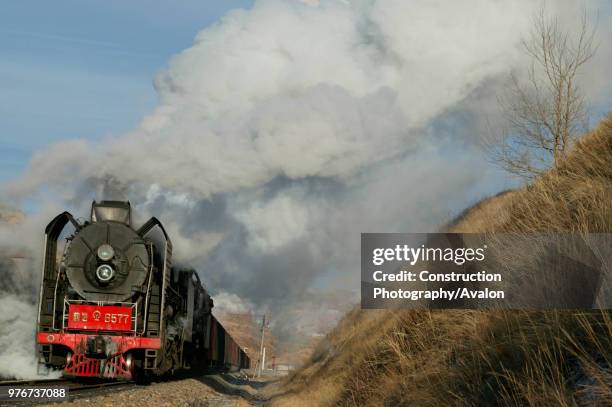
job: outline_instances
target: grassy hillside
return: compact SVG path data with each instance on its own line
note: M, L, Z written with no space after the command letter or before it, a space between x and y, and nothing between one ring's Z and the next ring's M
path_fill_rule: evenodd
M612 405L612 325L610 311L497 311L493 312L457 310L422 311L361 310L356 308L346 316L315 352L309 364L288 378L271 398L273 406L350 405L412 405L423 406L456 405ZM549 231L564 232L612 232L612 114L578 143L565 161L526 187L485 200L466 211L445 229L452 232L510 231L515 232Z

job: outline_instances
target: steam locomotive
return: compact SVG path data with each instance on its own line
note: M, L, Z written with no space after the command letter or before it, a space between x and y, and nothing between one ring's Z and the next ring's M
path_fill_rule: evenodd
M249 368L250 359L212 314L213 301L194 270L172 267L172 244L161 222L153 217L137 229L133 228L130 202L103 201L92 203L90 221L79 222L68 212L61 213L49 223L45 230L45 244L37 323L37 341L39 366L62 370L64 376L148 380L153 376L171 374L182 369L208 368L229 369ZM71 233L65 231L70 224L75 230ZM64 237L63 253L59 244Z

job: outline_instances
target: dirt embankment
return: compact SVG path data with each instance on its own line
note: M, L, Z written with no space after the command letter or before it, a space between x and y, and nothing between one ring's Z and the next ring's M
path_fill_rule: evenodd
M461 310L418 311L363 310L355 309L348 314L320 345L306 366L292 375L274 391L268 394L273 406L392 405L436 406L441 405L604 405L612 399L612 314L608 311L497 311L493 312ZM539 232L612 233L612 114L592 132L579 141L565 161L522 189L505 193L483 201L466 211L444 229L453 232Z

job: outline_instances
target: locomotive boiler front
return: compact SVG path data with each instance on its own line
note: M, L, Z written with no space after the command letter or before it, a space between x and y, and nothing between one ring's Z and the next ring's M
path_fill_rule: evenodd
M151 250L145 241L131 226L131 218L130 207L128 203L113 202L114 206L105 201L104 205L94 204L92 208L91 221L75 233L66 248L63 258L63 263L70 285L82 299L89 301L122 302L130 300L138 287L142 286L146 279L151 265Z

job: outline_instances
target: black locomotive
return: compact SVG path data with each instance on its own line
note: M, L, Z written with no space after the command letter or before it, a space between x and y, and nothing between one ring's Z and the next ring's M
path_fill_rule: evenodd
M132 226L130 202L104 201L92 203L90 221L79 222L70 213L64 212L51 221L45 230L45 247L37 328L37 339L40 364L57 369L62 369L65 376L133 379L175 372L180 369L211 367L229 369L248 368L251 360L212 315L213 301L194 270L172 268L172 245L163 225L154 217L137 229ZM63 252L57 252L62 237L66 238ZM69 224L74 227L74 232L67 235L65 230Z

